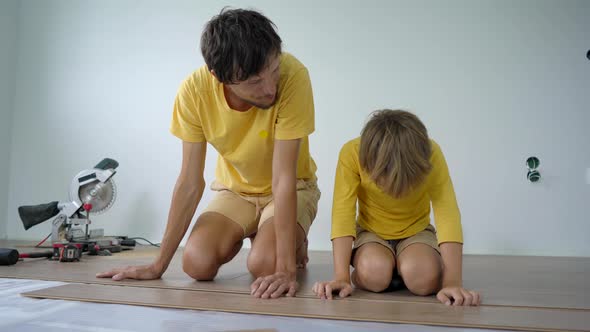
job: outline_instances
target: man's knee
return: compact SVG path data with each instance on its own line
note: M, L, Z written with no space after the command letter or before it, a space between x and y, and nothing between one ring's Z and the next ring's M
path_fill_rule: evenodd
M259 277L273 274L275 271L276 260L274 252L268 251L265 252L259 248L255 247L251 249L247 259L247 266L250 273L255 277Z
M215 254L211 252L193 247L187 247L184 249L182 261L183 271L191 277L199 281L206 281L213 280L217 273L221 264Z

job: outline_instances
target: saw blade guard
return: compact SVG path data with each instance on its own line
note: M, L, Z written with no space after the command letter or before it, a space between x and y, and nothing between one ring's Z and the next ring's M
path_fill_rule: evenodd
M116 198L116 185L112 178L116 171L114 167L118 167L118 162L109 158L105 158L95 166L95 168L84 170L78 173L71 182L70 191L71 211L65 211L70 216L75 213L85 204L91 204L92 208L89 213L95 214L99 214L109 209L113 204Z

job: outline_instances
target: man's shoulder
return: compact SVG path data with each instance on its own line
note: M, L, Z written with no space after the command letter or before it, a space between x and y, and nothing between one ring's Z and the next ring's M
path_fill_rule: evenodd
M206 93L214 89L215 79L208 69L206 65L204 65L190 73L182 82L182 90L196 94Z
M292 54L284 51L281 55L281 70L282 74L288 77L294 75L298 72L302 70L307 70L304 64Z

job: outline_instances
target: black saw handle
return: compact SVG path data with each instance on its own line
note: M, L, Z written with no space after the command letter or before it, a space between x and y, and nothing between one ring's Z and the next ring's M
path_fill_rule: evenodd
M97 164L94 168L104 170L111 169L115 169L118 167L119 163L115 160L109 158L105 158Z
M19 206L18 211L19 215L23 223L25 230L27 230L32 227L47 220L52 217L57 215L60 211L58 207L58 201L54 201L46 204L35 205L29 206Z

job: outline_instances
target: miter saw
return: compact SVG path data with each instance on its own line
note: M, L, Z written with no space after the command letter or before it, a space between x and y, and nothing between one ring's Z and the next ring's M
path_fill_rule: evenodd
M90 214L96 215L104 212L112 206L116 197L116 187L112 178L116 172L119 163L113 159L105 158L97 164L94 168L81 171L73 179L70 186L69 201L63 202L56 201L45 204L30 206L19 206L18 211L21 219L26 230L53 217L52 225L51 240L54 251L54 258L63 261L78 261L83 251L87 251L92 254L102 253L106 249L110 252L122 250L118 238L105 238L103 229L89 230L88 226L91 224Z

